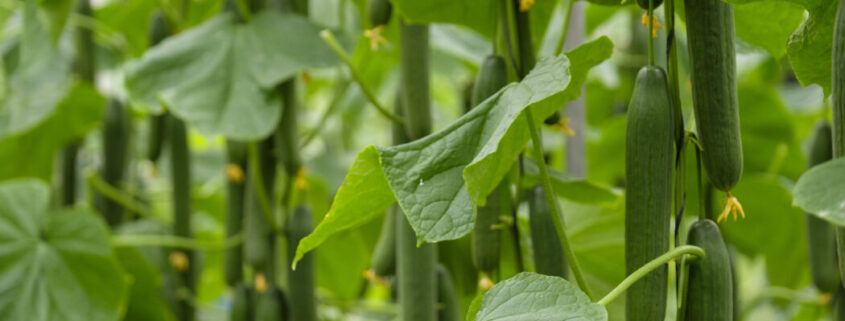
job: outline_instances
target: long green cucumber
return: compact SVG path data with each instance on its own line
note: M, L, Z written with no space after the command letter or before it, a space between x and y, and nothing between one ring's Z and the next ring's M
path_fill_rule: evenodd
M367 4L367 8L369 20L371 27L375 27L388 24L392 14L392 5L389 0L369 0Z
M845 290L840 287L833 295L831 302L832 316L831 320L837 321L841 321L845 320Z
M297 264L296 269L288 272L288 289L293 295L290 296L291 320L296 321L316 321L317 317L315 297L315 275L314 256L313 251L305 255ZM313 218L311 212L306 205L301 205L296 207L290 216L286 227L287 232L288 253L291 261L292 260L300 240L310 234L313 230Z
M255 312L254 321L285 321L289 319L290 312L284 295L281 290L273 286L272 286L263 293L259 293L255 305Z
M649 4L650 0L637 0L637 3L642 9L647 10L649 9ZM652 2L651 7L652 5L652 9L656 9L657 8L662 4L663 0L651 0Z
M474 265L478 270L489 273L498 267L500 256L501 231L494 227L500 223L500 216L509 214L511 209L510 198L510 192L507 182L503 180L487 197L485 206L476 207L476 219L472 236L472 256ZM471 105L476 106L497 92L507 84L507 68L504 59L495 54L486 56L476 77L471 100Z
M675 150L673 113L665 73L660 67L646 66L641 69L636 80L627 115L626 150L626 204L625 227L626 271L629 275L648 262L669 250L670 216L671 218L673 193L672 187ZM665 266L652 272L631 287L627 292L626 315L627 320L663 320L666 308L667 286L667 270Z
M226 144L227 162L228 162L226 171L227 181L227 192L225 225L227 237L233 237L238 234L243 232L245 185L245 173L247 173L247 156L246 145L241 142L231 140L227 140ZM243 251L242 247L236 246L227 249L224 253L224 274L226 283L232 286L243 281Z
M840 276L837 268L835 232L834 227L825 221L813 215L806 214L807 248L813 284L822 292L831 293L840 287ZM826 121L820 121L815 127L808 157L808 169L832 158L832 129Z
M124 177L128 169L128 152L129 140L131 129L131 119L126 109L121 102L114 98L110 98L107 105L102 124L103 164L101 172L103 180L112 186L119 188L123 185ZM99 210L110 226L114 226L120 223L124 217L124 210L121 205L108 198L98 195Z
M737 96L735 51L734 46L735 38L732 5L719 0L685 0L685 9L687 20L687 35L689 47L694 112L699 142L703 148L702 152L704 167L710 180L717 189L728 192L738 182L742 174L743 162Z
M728 321L733 320L733 292L731 264L729 254L721 235L718 227L712 220L704 219L696 222L691 226L688 236L688 244L701 247L707 255L690 264L688 278L688 288L686 302L685 321Z
M423 244L418 247L416 235L404 214L397 216L397 260L398 294L400 305L400 319L406 321L434 321L437 317L436 309L437 295L435 270L437 257L437 248L435 244ZM402 22L400 28L400 57L401 65L400 74L405 128L409 138L415 140L423 137L431 132L432 124L430 107L429 32L428 25L410 25Z
M253 293L252 289L243 283L239 283L233 287L233 299L229 321L253 321L252 311L253 312Z
M535 270L537 273L566 278L568 269L566 259L557 234L552 221L551 212L546 201L544 189L539 184L536 187L526 190L526 196L529 206L529 219Z
M166 120L166 116L163 114L153 115L150 118L150 128L147 147L147 159L152 162L156 162L160 156L165 138ZM165 16L161 10L157 10L153 13L148 31L148 36L149 46L153 47L162 41L172 33L171 28Z
M833 88L831 97L833 109L833 120L832 124L833 136L833 158L845 157L845 0L840 0L839 3L835 21L832 50L832 84ZM845 281L845 228L841 227L837 227L836 232L839 272L840 270L840 280Z
M396 264L396 219L397 215L403 215L397 205L394 204L385 212L385 216L380 234L375 246L371 263L372 269L376 276L384 277L385 276L391 276L395 274Z
M257 168L251 168L246 188L244 211L244 256L246 263L250 264L256 271L263 272L269 284L274 284L275 279L274 268L274 254L275 234L267 219L264 206L260 197L258 188L262 188L265 196L269 199L274 195L274 185L276 174L276 160L274 156L274 139L270 137L256 143ZM258 174L263 185L259 187L254 174ZM272 208L268 208L272 212Z
M170 154L173 219L174 235L182 237L191 238L191 183L191 163L185 123L181 120L170 115L167 122L168 143ZM193 294L195 289L195 277L193 271L197 269L194 265L194 254L190 251L184 251L186 268L178 272L181 280L181 285ZM195 311L193 303L187 296L179 300L176 314L180 320L193 320Z
M279 154L278 157L290 180L296 175L301 165L298 148L297 119L297 112L298 106L296 96L296 85L295 81L291 79L286 81L279 85L278 91L282 96L283 101L282 118L275 133L276 145Z
M438 264L436 270L437 276L438 298L438 321L461 321L461 310L455 285L447 268L440 264Z

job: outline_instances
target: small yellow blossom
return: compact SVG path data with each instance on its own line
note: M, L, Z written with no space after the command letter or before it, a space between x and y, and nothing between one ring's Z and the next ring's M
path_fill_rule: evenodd
M381 25L371 28L373 29L364 30L364 36L369 39L370 48L375 51L382 45L386 45L388 42L383 36L382 34L385 28L385 25Z
M227 178L232 182L239 183L243 182L245 175L243 169L238 164L230 163L225 165L225 173Z
M656 39L657 35L658 29L662 29L664 28L659 22L656 16L654 16L653 19L653 24L652 37ZM647 27L648 27L648 13L644 13L642 17L642 24Z
M520 11L524 12L529 11L534 4L535 2L535 0L520 0Z
M553 125L553 128L555 128L559 131L570 137L575 136L575 131L570 128L568 124L569 124L570 120L569 118L562 118L557 124Z
M725 208L721 213L717 219L717 223L727 219L732 212L734 221L738 220L737 219L737 211L744 220L745 214L741 205L735 197L728 192L727 195Z
M180 272L185 271L189 268L189 260L187 256L184 252L180 251L173 251L169 256L169 261L171 266L176 270Z

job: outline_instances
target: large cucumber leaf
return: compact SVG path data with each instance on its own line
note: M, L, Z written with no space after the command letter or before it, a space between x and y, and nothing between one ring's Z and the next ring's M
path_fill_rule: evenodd
M190 123L205 134L220 134L232 139L253 140L267 136L276 126L281 115L280 98L274 91L274 86L305 68L327 66L336 63L335 56L318 36L319 28L298 15L265 11L254 15L248 23L237 23L234 14L225 13L187 31L168 39L147 51L140 60L127 66L126 84L134 103L142 105L155 112L160 112L162 103L178 117Z
M7 136L26 132L39 124L51 115L60 101L64 98L69 86L68 77L69 66L52 41L50 35L43 25L38 16L37 1L31 0L25 3L23 9L23 24L18 59L18 64L14 72L8 80L8 94L0 103L0 139Z
M609 39L603 37L579 47L566 55L541 60L524 80L507 86L444 129L411 143L384 148L369 146L359 153L337 195L329 212L313 233L299 243L296 260L335 233L360 225L379 215L395 201L399 202L420 242L433 242L456 239L468 233L474 224L473 204L481 205L486 196L511 169L514 161L530 138L523 110L530 107L534 112L534 122L538 123L569 101L576 98L590 68L607 59L613 50Z
M811 214L828 221L838 226L845 226L845 158L839 158L813 167L803 174L793 188L793 204L801 208Z
M812 84L817 84L823 88L826 96L831 92L831 72L833 31L836 12L839 1L802 1L809 14L807 18L790 36L787 48L787 55L796 77L803 86L808 86Z
M607 312L603 306L590 301L586 294L562 278L529 272L523 272L494 286L491 290L484 295L480 309L475 317L476 321L508 320L512 321L555 320L569 320L602 321L607 320Z
M0 184L0 258L0 305L0 319L44 321L50 320L99 321L117 320L124 308L128 290L127 282L110 246L108 229L98 216L84 209L49 210L50 196L50 187L43 182L29 179L12 181Z

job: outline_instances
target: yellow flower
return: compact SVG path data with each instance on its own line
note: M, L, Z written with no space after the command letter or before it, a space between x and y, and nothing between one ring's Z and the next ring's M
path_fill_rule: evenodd
M569 137L574 136L576 135L575 131L571 129L568 125L568 124L570 120L569 118L563 118L556 124L552 126Z
M254 282L255 288L258 293L262 293L266 292L267 288L267 281L263 273L260 272L255 275Z
M656 16L654 16L653 19L653 24L652 37L655 38L657 37L657 29L662 29L664 28L659 22ZM648 27L648 13L644 13L642 17L642 24L647 27Z
M735 197L733 197L728 191L727 195L725 208L721 213L717 219L717 223L727 219L728 215L732 213L734 221L738 220L737 219L737 211L744 220L745 214L741 205Z
M385 25L381 25L371 28L373 29L364 30L364 36L369 39L369 43L372 50L377 50L380 46L388 43L386 39L381 35L385 28Z
M525 12L530 10L533 5L535 1L536 0L520 0L520 11Z
M184 252L180 251L173 251L169 256L169 261L171 266L176 270L180 272L187 270L189 266L189 260L187 256Z
M245 175L242 168L238 164L230 163L225 165L225 173L227 178L232 182L239 183L243 182Z
M296 175L294 183L297 189L304 190L308 189L307 174L307 170L304 166L299 168Z

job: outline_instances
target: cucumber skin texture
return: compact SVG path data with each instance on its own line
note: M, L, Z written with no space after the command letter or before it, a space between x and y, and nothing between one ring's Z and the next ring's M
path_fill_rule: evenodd
M243 283L239 283L233 287L233 301L230 313L230 321L252 321L253 301L254 291Z
M460 306L455 286L447 268L440 264L438 264L436 270L437 275L438 297L439 306L438 311L438 321L461 321L461 317Z
M552 221L551 212L546 201L543 187L539 185L532 189L528 190L526 194L529 207L529 213L530 233L532 244L535 272L546 275L555 276L566 278L568 269L566 260L558 237Z
M845 156L845 0L839 0L839 4L836 16L834 31L832 51L832 88L833 122L832 126L833 132L833 157L837 158Z
M392 5L389 0L369 0L367 5L368 15L371 27L375 27L381 25L386 25L389 23L392 13Z
M637 0L639 7L645 10L648 10L649 4L649 0ZM652 9L655 9L659 7L663 2L663 0L653 0Z
M315 287L315 273L314 256L313 251L305 255L298 263L296 269L288 272L288 286L289 292L295 294L290 297L291 316L291 320L296 321L316 321L317 317L315 297L314 291ZM300 240L310 234L313 230L313 217L311 211L304 205L300 205L295 208L289 219L286 227L289 259L292 261Z
M129 140L131 133L131 119L125 107L117 100L112 98L108 101L103 120L102 136L103 150L103 165L101 174L104 181L114 187L121 188L128 165L128 152ZM100 210L110 226L114 226L123 221L124 215L124 210L121 205L108 198L99 195L100 205Z
M840 276L837 268L835 230L833 226L816 216L806 214L807 244L808 255L813 283L822 292L832 293L839 288ZM832 158L832 129L826 121L821 121L815 127L808 159L808 169Z
M227 237L232 237L243 231L244 211L244 201L247 179L237 182L227 179L227 188L226 211L225 225ZM243 251L242 247L236 246L228 248L224 253L224 274L225 280L228 285L233 286L243 281ZM230 164L237 164L246 173L248 173L246 158L246 147L244 143L227 140L227 162Z
M372 263L372 268L375 274L381 277L394 275L396 271L396 219L397 215L404 215L398 207L394 204L386 211L380 235L373 252Z
M170 149L173 213L174 220L173 227L175 236L191 238L191 195L190 191L191 183L191 159L187 139L187 131L184 121L168 114L168 124L167 128L168 144ZM182 284L192 292L196 289L194 271L197 267L193 251L185 251L189 264L189 268L179 273ZM193 321L195 312L193 303L180 300L176 314L179 320Z
M666 74L661 68L654 66L647 66L642 68L638 74L627 114L626 151L626 203L625 226L626 275L629 275L646 263L668 251L673 192L673 171L675 151L673 110L669 96ZM652 272L636 283L627 291L626 316L627 320L662 320L665 316L667 289L667 270L665 266Z
M255 304L255 316L254 321L284 321L289 320L289 315L288 306L284 295L278 288L271 288L262 294L258 294Z
M476 106L497 92L508 84L507 77L507 67L503 57L494 54L490 54L483 61L476 76L472 90L471 105Z
M275 280L273 267L274 259L274 242L275 236L265 217L256 189L256 184L252 175L253 170L250 170L250 177L246 184L246 192L244 208L244 253L245 261L260 271L264 272L265 276L270 284ZM263 189L268 197L274 195L274 186L276 171L276 160L273 154L274 146L272 136L257 143L256 148L258 159L258 172L264 184Z
M152 115L150 121L150 133L148 138L147 159L153 162L157 161L161 154L165 138L166 117L163 113L158 115ZM156 10L152 16L148 33L149 46L151 47L156 45L162 41L170 35L172 31L162 11Z
M487 197L485 205L476 208L476 220L472 235L472 258L475 266L479 271L491 272L498 267L500 258L501 231L492 229L494 225L499 224L499 217L510 212L510 194L507 182L503 180ZM484 60L476 77L471 99L472 106L476 106L494 94L507 85L507 68L504 59L497 55L488 55Z
M719 0L685 0L691 73L694 112L699 142L703 148L702 155L704 166L710 180L717 189L728 192L742 177L743 160L737 96L735 51L734 46L735 38L732 6Z
M685 314L687 321L728 321L733 320L733 287L730 257L717 225L713 221L705 219L696 222L691 226L688 237L688 244L700 247L706 252L705 257L691 263L689 268L687 304Z

